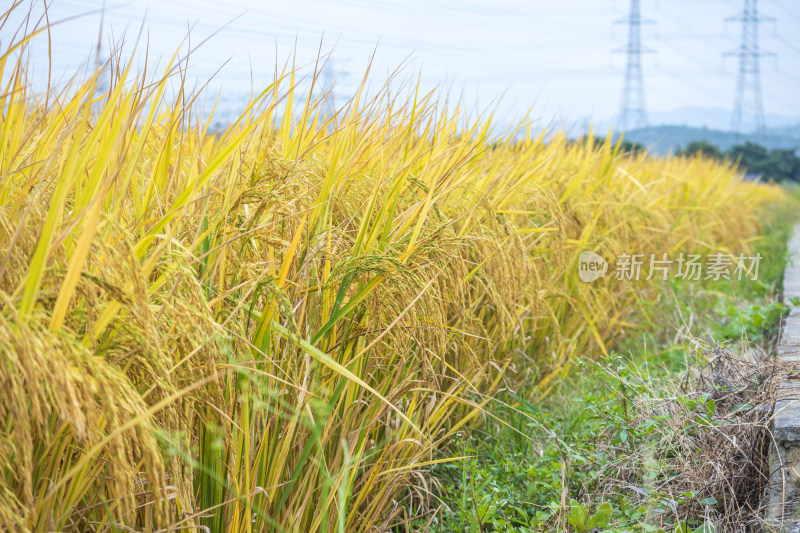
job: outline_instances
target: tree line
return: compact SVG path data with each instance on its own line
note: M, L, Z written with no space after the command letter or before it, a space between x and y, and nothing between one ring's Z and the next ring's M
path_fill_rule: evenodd
M777 182L800 182L800 159L795 150L787 149L778 149L770 150L758 144L750 142L735 146L724 152L718 147L706 141L693 141L677 152L677 156L692 156L699 155L717 160L738 163L741 169L748 174L758 176L765 180L773 180Z

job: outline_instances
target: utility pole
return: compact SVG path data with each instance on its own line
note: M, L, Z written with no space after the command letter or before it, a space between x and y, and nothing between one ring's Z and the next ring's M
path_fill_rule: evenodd
M764 119L763 99L760 75L760 58L766 56L776 57L774 53L762 50L759 45L758 29L761 22L774 20L773 18L760 16L758 12L758 0L744 0L744 10L737 15L725 20L742 22L742 33L740 46L736 49L723 55L727 57L733 56L739 58L739 71L732 120L732 130L738 134L751 133L763 135L765 126Z
M328 56L322 65L320 75L320 93L327 95L324 102L325 112L329 118L334 116L337 110L337 98L341 101L341 96L336 90L336 84L345 79L350 77L350 73L340 69L336 71L337 62Z
M642 47L641 30L642 24L652 24L653 21L641 18L640 0L631 0L630 12L627 18L616 21L615 24L623 24L628 26L628 38L627 47L613 51L617 53L625 53L627 58L625 76L619 113L617 121L617 125L622 131L630 129L646 127L648 124L642 68L642 55L653 51Z

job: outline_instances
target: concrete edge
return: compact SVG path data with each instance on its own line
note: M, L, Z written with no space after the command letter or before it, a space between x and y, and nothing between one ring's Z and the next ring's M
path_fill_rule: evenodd
M788 371L781 376L778 384L772 418L772 434L776 445L770 447L770 456L769 460L771 476L769 485L766 492L767 514L767 531L777 531L789 533L800 533L800 449L800 372ZM780 361L797 365L800 361L800 309L793 309L788 316L784 317L776 356ZM788 244L788 263L784 273L783 296L784 302L800 296L800 225L796 225Z

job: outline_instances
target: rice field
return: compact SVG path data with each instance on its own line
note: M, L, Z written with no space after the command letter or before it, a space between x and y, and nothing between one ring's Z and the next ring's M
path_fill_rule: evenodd
M0 418L0 529L11 531L173 531L204 528L210 531L373 532L402 528L412 509L426 508L433 494L426 474L435 463L458 460L438 453L454 435L480 422L495 389L525 382L542 398L571 371L576 357L598 357L645 318L651 284L606 278L589 285L578 280L578 256L587 249L609 258L622 253L744 251L758 237L760 216L784 198L780 187L743 181L736 168L701 159L657 158L621 150L619 144L573 141L560 131L538 132L527 121L499 135L490 115L468 121L466 108L412 85L362 89L333 113L319 84L320 65L301 70L287 64L232 125L212 131L213 96L185 85L186 61L178 56L157 72L138 68L120 51L89 75L40 93L30 77L25 48L44 35L30 32L0 45Z

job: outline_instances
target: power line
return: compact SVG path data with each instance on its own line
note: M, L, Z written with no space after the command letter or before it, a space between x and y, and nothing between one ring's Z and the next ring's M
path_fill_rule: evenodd
M788 16L798 22L800 22L800 17L799 17L787 8L780 1L776 1L773 3L788 15Z

